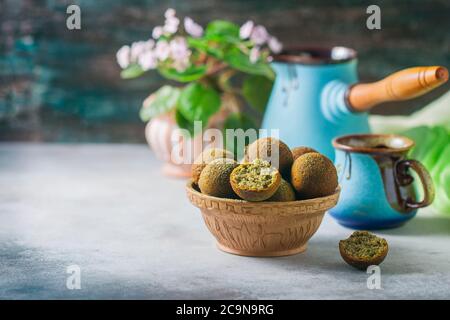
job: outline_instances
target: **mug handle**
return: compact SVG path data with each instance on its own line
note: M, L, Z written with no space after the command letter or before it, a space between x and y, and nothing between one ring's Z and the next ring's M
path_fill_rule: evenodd
M416 209L425 207L429 205L433 202L435 195L435 191L433 183L430 175L426 168L419 162L411 159L401 160L402 161L397 162L396 167L396 178L398 183L403 186L407 185L413 182L413 177L408 174L408 168L414 170L418 175L420 179L424 192L424 196L423 201L417 202L408 197L404 202L406 207L412 209Z

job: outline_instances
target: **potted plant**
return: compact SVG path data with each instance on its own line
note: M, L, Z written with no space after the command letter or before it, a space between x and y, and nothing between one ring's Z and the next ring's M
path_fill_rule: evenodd
M172 175L185 176L190 175L190 165L174 165L171 161L170 153L173 146L171 135L176 128L186 129L189 134L186 138L194 144L202 141L201 135L194 131L194 121L200 121L203 128L212 127L222 129L247 128L257 128L268 99L275 74L269 64L270 54L280 52L282 47L279 41L268 33L265 27L249 21L240 27L230 21L218 20L210 22L205 29L190 18L185 16L182 26L174 9L168 9L165 13L165 22L163 26L155 26L151 39L124 46L117 51L117 61L122 69L121 76L125 79L136 78L149 71L157 70L160 75L174 83L165 85L149 96L143 103L140 113L141 120L148 122L146 129L146 137L149 144L158 156L166 161L165 172ZM193 160L197 154L191 154Z

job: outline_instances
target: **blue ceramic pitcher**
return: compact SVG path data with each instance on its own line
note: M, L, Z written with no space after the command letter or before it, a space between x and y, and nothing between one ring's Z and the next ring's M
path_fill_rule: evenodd
M287 51L275 57L272 65L277 75L265 113L262 125L263 129L279 129L279 138L291 147L308 146L313 148L333 159L334 153L331 143L332 139L338 136L353 133L366 133L370 132L366 110L383 101L408 99L425 93L445 82L448 78L448 71L442 67L419 67L407 69L396 73L380 81L369 84L357 84L357 65L356 52L352 49L341 47L335 47L330 49L320 49Z
M363 135L349 135L337 138L333 142L336 152L335 164L338 172L339 184L342 188L338 205L328 211L341 225L358 229L379 229L397 227L414 217L418 209L429 205L434 199L434 188L429 174L425 168L420 162L406 158L408 151L413 147L414 142L406 137L395 135L384 135L367 134ZM417 189L423 189L423 199L419 201L420 195ZM416 179L421 182L422 188L417 188L420 183L414 183ZM416 178L413 177L412 172L416 172Z

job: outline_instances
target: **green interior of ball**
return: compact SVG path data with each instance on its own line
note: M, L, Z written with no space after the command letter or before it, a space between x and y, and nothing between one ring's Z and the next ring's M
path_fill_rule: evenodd
M348 239L340 241L343 246L344 252L350 256L360 259L364 260L373 258L382 254L385 250L387 246L387 241L372 234L366 231L355 231Z
M235 173L234 178L237 183L239 187L246 189L253 189L260 190L268 188L275 178L276 170L270 166L270 163L266 161L259 159L255 159L252 163L246 164L240 167Z

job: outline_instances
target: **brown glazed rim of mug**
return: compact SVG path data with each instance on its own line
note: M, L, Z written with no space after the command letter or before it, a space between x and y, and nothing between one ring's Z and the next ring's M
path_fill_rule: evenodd
M351 48L346 47L342 46L326 47L308 47L294 46L287 48L280 53L273 56L273 62L279 62L292 63L310 65L338 64L347 62L353 60L357 58L357 51ZM334 59L331 57L331 53L334 48L342 48L348 51L348 58L338 59ZM309 55L303 55L300 53L309 53Z
M394 154L406 152L410 150L415 144L414 141L404 136L393 134L352 134L338 137L332 140L332 144L334 148L345 151L350 152L358 153L377 154ZM404 142L404 146L400 147L372 147L354 146L348 145L347 141L351 139L358 139L363 140L368 138L379 138L385 140L400 139Z

